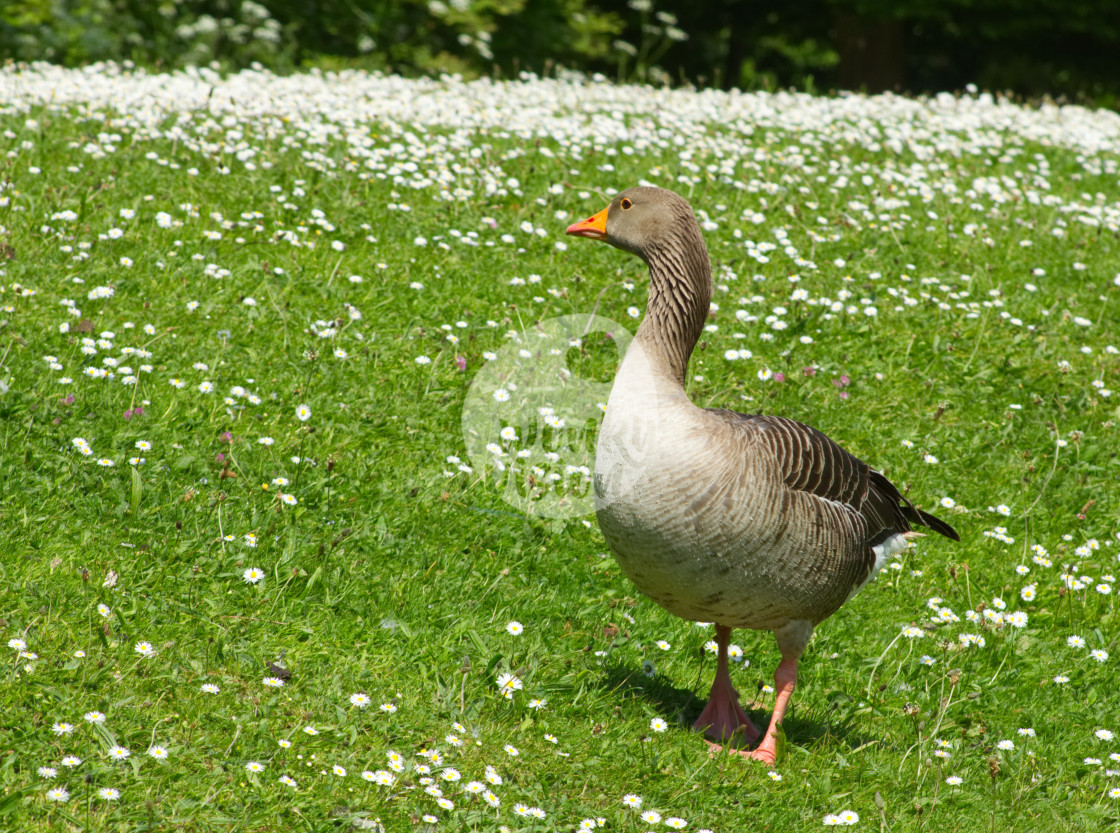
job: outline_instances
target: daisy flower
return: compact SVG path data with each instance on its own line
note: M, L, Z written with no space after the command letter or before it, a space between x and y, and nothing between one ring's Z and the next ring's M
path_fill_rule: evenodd
M264 765L256 761L248 761L245 765L245 769L250 772L255 773L261 772L265 769Z
M364 708L368 706L371 701L370 697L363 693L353 693L349 699L351 704L359 708Z
M98 796L102 799L108 801L115 801L119 799L120 795L119 789L111 788L102 788L98 790Z
M514 692L523 689L523 682L517 676L507 673L501 673L497 679L497 684L503 696L508 699L512 699Z
M521 634L524 629L523 624L515 620L510 622L504 627L509 634L517 636Z

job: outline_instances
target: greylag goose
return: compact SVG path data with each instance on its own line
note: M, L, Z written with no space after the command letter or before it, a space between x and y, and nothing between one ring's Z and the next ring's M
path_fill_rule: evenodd
M670 612L685 619L714 622L718 647L717 671L708 702L693 727L725 745L740 731L750 745L761 736L741 707L728 672L728 643L733 627L774 632L782 658L774 675L776 699L769 727L756 749L739 753L774 764L778 732L796 682L798 661L815 628L867 583L890 557L906 547L915 523L959 541L953 527L912 505L888 479L815 429L786 418L697 407L688 399L684 386L687 364L708 316L712 291L711 269L702 234L688 202L669 190L640 186L623 191L601 213L567 228L567 234L602 240L645 260L651 277L646 314L619 367L598 438L594 479L596 517L618 565L641 591Z

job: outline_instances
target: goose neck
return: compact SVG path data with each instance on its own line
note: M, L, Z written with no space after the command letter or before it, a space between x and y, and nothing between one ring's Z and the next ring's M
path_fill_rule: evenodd
M698 250L694 247L676 247L648 258L650 273L649 300L645 317L636 335L651 359L654 368L683 387L690 355L701 336L710 307L712 289L711 274L706 252L701 241Z

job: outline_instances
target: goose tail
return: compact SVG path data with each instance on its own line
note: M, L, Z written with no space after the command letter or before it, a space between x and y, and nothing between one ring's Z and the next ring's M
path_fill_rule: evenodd
M959 535L953 527L939 518L931 514L911 506L907 507L912 511L907 513L911 521L936 532L954 541L960 541Z

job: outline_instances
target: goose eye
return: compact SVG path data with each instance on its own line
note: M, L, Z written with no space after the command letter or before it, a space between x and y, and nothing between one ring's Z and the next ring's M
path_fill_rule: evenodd
M632 206L632 202L628 199L624 198L620 203L620 207L624 210L629 210Z

